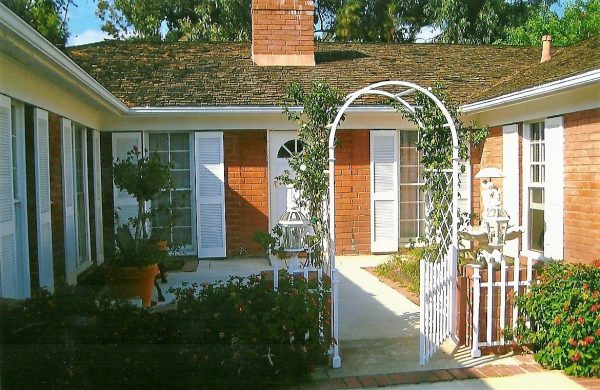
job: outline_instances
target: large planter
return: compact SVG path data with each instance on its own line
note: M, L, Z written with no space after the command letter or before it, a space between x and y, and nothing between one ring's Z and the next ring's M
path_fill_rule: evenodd
M150 306L154 285L154 280L159 271L157 263L145 266L130 266L124 267L111 265L106 267L107 276L109 284L112 288L112 292L116 298L130 299L139 297L142 301L143 306Z

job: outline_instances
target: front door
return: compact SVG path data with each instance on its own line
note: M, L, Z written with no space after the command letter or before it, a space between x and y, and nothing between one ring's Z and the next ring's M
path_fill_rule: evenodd
M298 195L292 186L282 184L275 179L286 170L290 170L288 159L302 150L302 144L297 138L297 131L269 131L269 169L270 191L270 202L269 225L271 230L277 224L280 218L287 209L295 206L295 200Z

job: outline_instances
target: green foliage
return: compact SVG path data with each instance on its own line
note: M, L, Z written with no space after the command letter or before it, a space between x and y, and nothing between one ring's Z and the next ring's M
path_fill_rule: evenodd
M570 264L562 262L553 262L538 271L540 275L538 282L532 285L530 292L516 299L516 303L522 314L516 332L518 342L533 344L535 351L535 359L545 367L564 370L568 375L585 376L600 376L600 260L596 260L593 265ZM530 320L531 328L526 327L525 319Z
M117 189L129 193L136 199L138 206L137 216L131 218L127 221L120 221L118 212L114 212L117 223L117 242L128 246L121 249L116 257L117 263L124 265L141 265L155 262L165 252L166 248L160 248L160 242L166 239L159 233L172 226L176 218L172 206L168 200L163 206L146 210L146 203L160 197L164 192L171 189L171 166L161 161L158 153L148 153L145 157L135 145L132 150L128 151L125 159L116 158L113 164L113 179ZM130 226L135 229L132 245L128 245L125 234ZM175 247L178 243L168 243L171 248ZM151 236L148 229L149 225L153 227ZM167 218L160 218L166 214Z
M137 0L99 0L96 13L104 22L102 30L115 38L127 38L131 37L154 40L214 40L221 41L248 40L250 36L251 25L250 2L246 0L158 0L153 1ZM164 25L167 31L164 37L161 31Z
M333 4L326 2L320 7L329 7L328 12L335 18L325 19L331 22L328 27L324 39L334 39L340 41L371 42L412 42L421 28L427 24L427 19L423 13L423 8L427 1L423 0L351 0ZM318 1L317 6L317 14L319 14L319 5Z
M565 3L562 18L554 11L542 6L538 7L534 13L521 25L512 27L508 29L506 38L497 42L516 45L526 45L539 46L543 35L551 35L553 45L558 47L567 46L593 36L600 34L600 0L576 0Z
M69 6L74 5L73 0L0 0L5 5L48 40L59 48L64 48L68 35L66 20Z
M328 176L326 172L328 168L328 153L329 129L327 125L331 124L335 118L342 100L342 96L340 92L321 82L312 82L309 91L305 90L299 83L295 82L290 85L288 94L294 105L302 105L302 112L297 112L286 106L284 110L289 120L296 122L298 126L298 139L303 142L303 151L289 159L290 171L286 171L276 179L285 184L291 184L300 194L297 204L299 208L308 212L308 216L315 232L312 244L316 245L312 257L313 265L322 265L323 255L320 244L328 236L329 228L322 211L328 195Z
M375 271L377 275L385 277L408 288L408 290L416 294L420 294L420 259L424 258L425 252L423 248L416 247L411 249L402 250L398 253L391 256L390 260L377 266Z
M57 292L54 296L44 293L14 305L0 307L0 348L2 352L0 367L3 389L58 388L186 388L259 388L285 386L307 380L315 366L322 363L329 342L319 336L319 314L324 311L326 290L313 290L302 280L283 279L276 293L253 276L245 279L235 278L220 284L199 286L185 286L175 291L178 298L177 308L156 313L118 301L98 300L95 293L79 287Z
M403 116L419 128L419 137L415 145L421 156L421 162L424 168L423 174L424 184L422 188L427 195L431 209L427 216L427 229L426 236L419 238L424 242L428 259L435 255L439 248L449 216L446 212L446 206L452 203L452 186L448 184L450 174L448 170L452 169L453 146L452 142L451 129L444 125L448 122L445 117L434 101L422 93L416 93L414 101L414 105L419 108L413 112L397 102L393 103ZM457 133L459 144L458 156L460 160L467 161L469 157L469 147L475 147L487 138L489 131L488 127L476 128L474 121L467 125L461 122L458 107L449 97L446 91L439 84L431 92L444 104L454 123ZM466 223L466 217L459 216L459 223Z
M516 1L496 0L474 1L450 0L429 0L425 10L426 14L432 19L433 25L442 31L436 40L444 43L490 44L504 37L507 29L522 25L539 5L547 8L558 0L520 0Z

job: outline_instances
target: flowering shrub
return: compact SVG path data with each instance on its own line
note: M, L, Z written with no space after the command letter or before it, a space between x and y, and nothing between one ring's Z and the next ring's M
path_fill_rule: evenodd
M536 361L546 367L565 370L569 375L584 376L600 376L600 260L596 260L593 265L570 264L562 262L554 262L540 269L539 283L533 285L530 292L515 300L523 315L516 330L517 340L521 343L530 343L534 345ZM525 318L530 321L530 329L526 325Z
M307 380L315 366L324 363L329 342L320 334L319 317L325 307L325 290L311 289L307 281L282 278L278 293L265 286L257 277L233 278L225 283L184 286L176 290L177 309L155 312L123 302L104 300L97 301L93 292L77 287L52 295L45 293L12 306L0 306L0 372L3 388L138 388L144 386L151 388L262 388L287 386Z

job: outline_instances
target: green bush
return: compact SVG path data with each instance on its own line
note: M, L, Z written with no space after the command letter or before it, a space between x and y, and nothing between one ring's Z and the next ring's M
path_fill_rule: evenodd
M517 339L520 343L533 344L535 352L535 359L545 367L564 370L567 374L579 376L600 376L600 260L596 260L593 265L572 264L561 262L553 262L539 270L538 283L534 284L528 293L515 300L522 313L516 331ZM530 329L526 325L525 318L530 321Z
M176 290L178 308L160 312L132 306L125 302L102 300L96 301L93 293L77 288L71 288L51 296L45 293L13 306L0 307L0 374L4 389L53 388L137 388L143 386L154 388L234 388L245 387L260 388L286 386L308 380L315 366L324 363L329 341L320 336L319 320L325 306L326 290L311 290L305 281L282 278L277 293L254 277L236 278L217 284L183 286Z
M406 287L410 291L419 295L420 289L420 260L424 254L424 248L412 248L410 249L405 249L391 256L390 260L376 267L375 273L380 276L385 277Z

